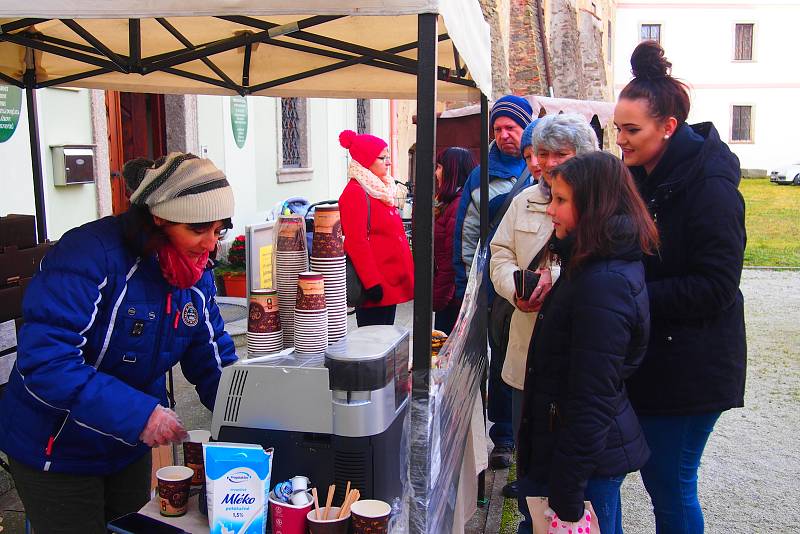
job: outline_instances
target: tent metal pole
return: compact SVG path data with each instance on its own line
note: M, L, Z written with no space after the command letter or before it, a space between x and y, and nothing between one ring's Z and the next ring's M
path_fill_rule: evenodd
M30 144L36 220L38 242L43 244L47 239L47 234L43 177L42 161L40 147L38 116L36 97L36 74L35 69L29 67L24 74L24 79L26 90L26 99Z
M488 186L489 116L488 98L481 93L480 102L480 164L481 168L480 177L480 239L482 244L487 242L489 227ZM483 406L484 423L486 427L487 371L483 372L480 384L480 393ZM480 321L477 326L483 333L479 339L488 339L488 326L489 312L487 308L483 314L479 315ZM486 497L486 472L482 471L479 476L478 483L479 487L478 494L479 501L484 502ZM488 361L487 347L485 342L480 345L480 354L483 361Z
M428 529L427 510L429 479L430 451L428 445L429 385L430 377L432 314L433 228L433 211L435 148L436 132L437 32L438 16L434 14L420 14L418 18L417 126L416 140L415 197L413 235L415 285L413 319L413 356L411 426L412 431L410 458L413 497L410 506L410 532L414 534L426 534Z

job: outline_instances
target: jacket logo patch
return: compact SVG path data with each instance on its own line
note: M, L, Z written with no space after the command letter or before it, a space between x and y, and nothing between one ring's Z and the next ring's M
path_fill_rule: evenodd
M197 325L199 321L199 316L198 312L192 302L188 302L184 307L181 314L182 320L185 325L189 327L193 327Z

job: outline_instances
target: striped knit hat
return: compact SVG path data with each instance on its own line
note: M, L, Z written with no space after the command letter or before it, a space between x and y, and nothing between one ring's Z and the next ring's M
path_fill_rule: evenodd
M516 122L521 128L525 129L532 120L532 108L526 99L515 95L506 95L497 100L493 105L490 112L490 130L493 129L494 121L499 117L505 116Z
M147 206L152 214L168 221L180 223L205 223L232 218L234 211L234 199L232 190L224 174L209 159L202 159L192 154L173 152L155 162L145 159L137 159L126 162L123 173L130 196L131 203L135 205Z

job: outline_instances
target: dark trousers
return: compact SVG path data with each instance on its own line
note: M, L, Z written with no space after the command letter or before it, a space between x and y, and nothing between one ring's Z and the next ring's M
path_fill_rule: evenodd
M489 436L495 447L514 447L514 442L512 419L512 388L502 380L501 375L505 357L506 347L496 347L489 336L490 356L490 361L488 377L487 408L487 417L493 424L489 430Z
M396 309L396 305L389 305L391 306L369 307L356 307L356 318L358 327L373 325L394 325Z
M10 458L9 462L13 478L28 519L37 534L105 534L107 522L128 513L136 512L150 500L151 462L152 455L148 453L121 471L107 476L86 476L49 472L33 469Z
M452 332L460 310L460 301L450 304L442 310L435 313L434 328L443 332L448 335Z

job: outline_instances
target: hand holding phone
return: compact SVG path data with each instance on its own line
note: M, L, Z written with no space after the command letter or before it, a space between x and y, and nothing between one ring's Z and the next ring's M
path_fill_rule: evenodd
M120 534L187 534L183 529L168 524L140 513L130 513L114 520L108 523L107 528L112 532Z

